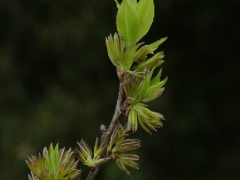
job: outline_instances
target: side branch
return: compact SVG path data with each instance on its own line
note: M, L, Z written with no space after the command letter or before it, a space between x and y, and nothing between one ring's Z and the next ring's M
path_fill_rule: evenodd
M123 83L121 79L120 78L119 91L117 102L115 112L111 122L106 132L104 132L101 138L101 146L102 144L105 148L102 153L101 156L102 157L104 157L106 154L107 147L111 136L122 114L124 98L125 96L123 85ZM95 168L96 169L90 170L90 171L88 175L87 180L94 180L99 171L101 167L101 165L100 165Z

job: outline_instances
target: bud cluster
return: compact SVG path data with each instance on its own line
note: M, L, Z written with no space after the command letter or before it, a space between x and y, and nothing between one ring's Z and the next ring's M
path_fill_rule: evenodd
M108 145L107 149L107 153L112 159L116 159L117 164L119 168L126 172L129 176L131 176L130 173L125 166L128 166L134 169L138 169L138 163L134 162L138 160L139 160L139 156L132 154L122 154L123 153L134 150L139 149L137 148L141 147L141 141L137 139L124 139L130 135L126 133L129 131L129 130L127 126L122 127L121 123L120 125L119 123L118 125L115 129L110 139L109 145ZM121 153L121 154L117 154L117 153Z
M76 155L79 160L85 165L93 169L98 165L100 165L106 163L106 162L111 159L109 157L103 158L101 158L101 154L104 149L104 147L102 146L98 147L98 139L97 137L94 148L94 154L88 144L83 140L80 141L80 143L78 143L79 149L76 150Z
M164 57L164 53L160 52L154 55L150 58L148 58L149 53L150 54L154 54L154 52L158 47L160 45L165 41L167 40L167 38L163 38L156 42L149 45L147 45L141 46L145 43L139 43L132 48L131 48L129 44L125 46L123 41L123 37L122 36L115 33L114 37L111 35L106 38L106 44L108 52L109 57L111 61L116 67L121 69L122 71L127 72L133 74L140 74L145 70L150 70L154 68L158 67L164 63L163 59Z
M163 85L167 82L167 78L161 81L160 78L161 78L162 70L160 70L158 74L152 79L152 74L153 76L154 69L152 69L143 79L132 75L125 76L124 84L124 88L127 96L128 96L130 100L128 101L129 105L127 111L129 113L128 118L128 125L130 129L134 132L136 132L137 131L138 123L141 125L144 130L151 134L151 132L149 129L156 131L156 128L162 127L162 122L160 121L165 119L164 118L160 113L154 112L148 109L146 104L142 104L148 102L149 102L157 98L162 94L164 90Z
M70 148L67 152L65 149L58 149L58 145L56 145L55 149L54 149L52 144L51 143L49 150L45 147L43 151L43 157L40 153L38 158L34 156L27 158L30 160L26 161L27 165L31 171L31 175L29 175L29 180L73 180L78 176L80 175L81 171L76 169L76 168L78 161L75 161L74 157L74 153L73 153Z

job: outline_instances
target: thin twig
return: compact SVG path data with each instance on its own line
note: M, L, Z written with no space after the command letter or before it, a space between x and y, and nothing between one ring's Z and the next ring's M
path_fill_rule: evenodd
M125 95L124 91L123 84L122 80L120 80L119 88L119 92L116 107L115 112L111 122L106 132L104 132L101 139L101 143L104 147L105 148L102 153L101 156L102 157L106 156L107 145L108 145L110 138L122 114L122 108L124 100ZM90 171L88 175L87 180L94 180L99 171L101 167L101 165L100 165L95 168L96 169L90 170Z

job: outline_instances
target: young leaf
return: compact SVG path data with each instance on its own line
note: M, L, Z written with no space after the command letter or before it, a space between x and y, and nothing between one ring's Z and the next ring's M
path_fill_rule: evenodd
M167 37L163 38L161 38L161 39L153 43L148 46L148 53L152 53L164 42L169 38Z
M163 56L162 53L158 53L156 54L152 57L146 61L145 61L141 63L137 66L136 71L150 70L154 68L156 68L162 64L163 64L164 61L160 61L164 58L164 54Z
M154 14L154 5L153 0L140 0L138 4L137 11L137 16L140 22L139 32L137 40L138 41L144 36L146 35L150 28L153 22Z
M123 0L123 1L117 15L117 27L119 34L121 34L123 37L124 43L126 46L129 42L130 48L134 45L135 45L138 39L138 35L139 25L138 18L136 12L136 11L134 8L134 3L130 1L133 1L131 0Z
M146 96L143 101L144 102L148 102L153 100L159 97L160 95L161 97L162 92L163 94L164 88L161 88L157 90L151 94L147 95Z

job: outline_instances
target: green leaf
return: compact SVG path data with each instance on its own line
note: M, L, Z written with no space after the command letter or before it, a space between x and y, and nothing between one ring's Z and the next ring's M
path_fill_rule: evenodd
M161 97L162 92L163 94L164 88L161 88L157 90L151 94L147 95L145 95L145 97L143 101L144 102L149 102L159 97L160 95Z
M140 22L139 33L137 39L138 42L142 37L146 35L150 28L153 22L154 14L154 5L153 0L140 0L138 4L137 11L137 16Z
M145 61L141 63L137 66L136 71L143 71L144 69L149 70L153 68L155 68L162 64L163 62L164 61L159 61L165 57L161 54L163 53L158 53L156 54L152 57L146 61ZM157 62L161 62L160 64Z
M136 11L134 8L134 2L130 2L133 0L123 0L123 1L117 15L117 27L119 34L121 34L123 37L124 44L127 45L129 42L130 48L135 45L138 39L138 35L139 25L138 18L136 12Z

